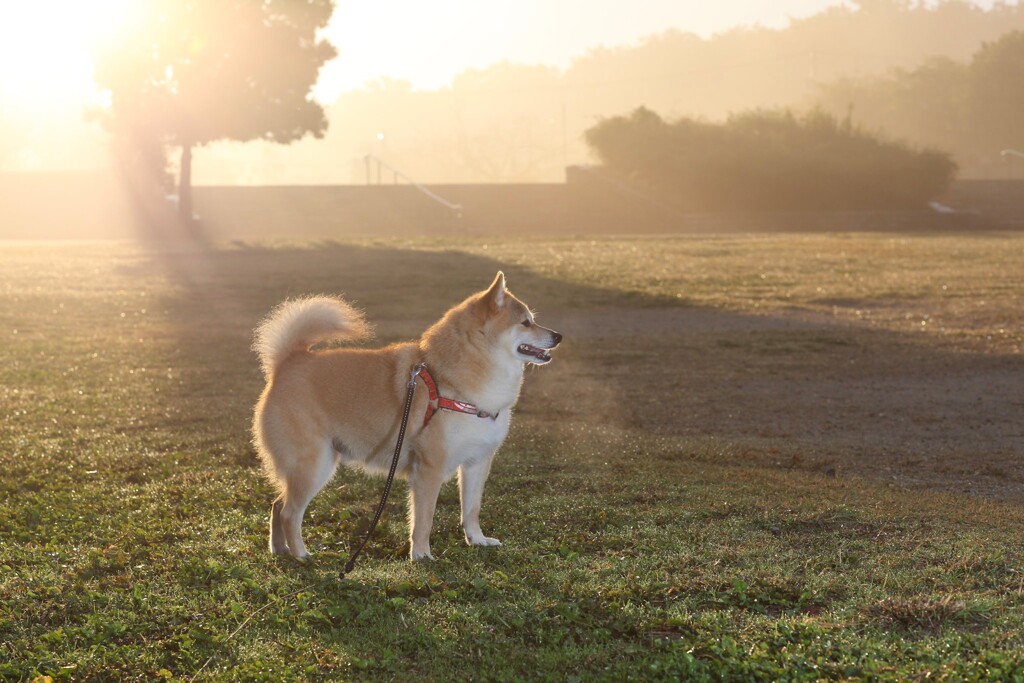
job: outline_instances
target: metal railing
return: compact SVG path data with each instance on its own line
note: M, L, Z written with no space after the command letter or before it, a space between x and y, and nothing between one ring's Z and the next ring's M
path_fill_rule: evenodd
M462 205L448 201L373 154L368 154L363 157L366 168L367 185L372 184L372 173L373 165L376 164L376 172L377 185L381 184L381 172L383 168L393 174L394 183L398 184L399 179L404 181L424 195L452 212L455 218L462 218Z

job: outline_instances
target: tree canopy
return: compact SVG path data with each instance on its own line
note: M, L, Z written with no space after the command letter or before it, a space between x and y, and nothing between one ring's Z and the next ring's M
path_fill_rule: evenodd
M969 60L963 62L940 58L932 59L913 69L897 70L882 78L860 79L843 79L821 87L817 99L819 105L832 112L845 112L852 108L853 116L859 125L919 144L939 147L951 151L967 175L975 177L998 177L1010 170L999 153L1005 148L1024 149L1024 32L1012 31L995 40L984 43Z
M110 93L109 108L102 115L106 125L113 131L128 165L142 165L159 175L163 169L155 169L163 144L182 148L180 197L190 216L189 183L191 148L217 140L292 142L308 134L321 138L328 125L321 106L309 97L321 66L336 54L333 45L316 37L333 13L333 0L144 0L133 7L131 25L97 57L96 82Z
M996 41L985 43L974 56L969 67L971 96L969 117L981 136L982 143L995 150L1010 147L1024 150L1024 32L1015 31L1005 35Z

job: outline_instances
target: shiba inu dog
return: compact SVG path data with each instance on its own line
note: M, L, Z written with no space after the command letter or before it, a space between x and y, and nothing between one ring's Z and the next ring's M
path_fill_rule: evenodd
M537 324L530 309L507 290L504 275L500 271L489 288L453 307L417 341L396 344L380 349L339 348L312 350L320 342L362 339L369 333L362 315L342 299L322 296L288 301L277 307L257 328L254 346L268 382L256 406L253 425L254 441L268 474L281 492L270 509L270 552L308 558L302 535L302 520L309 502L333 476L339 464L379 473L389 471L403 412L411 369L423 363L398 466L398 475L409 479L410 556L414 560L432 559L429 537L438 494L443 483L457 473L461 503L461 522L469 545L496 546L501 542L482 533L479 518L483 489L495 453L507 435L527 364L548 364L563 335Z

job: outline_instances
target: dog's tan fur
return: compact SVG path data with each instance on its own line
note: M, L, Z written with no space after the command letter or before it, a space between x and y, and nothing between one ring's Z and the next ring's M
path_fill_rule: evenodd
M255 345L268 382L256 407L253 426L254 440L269 476L281 491L271 508L270 551L305 558L307 554L300 527L308 504L342 464L374 472L388 472L397 437L411 368L423 362L437 383L441 395L474 404L498 418L492 419L440 410L424 428L423 418L429 399L422 382L416 392L398 468L398 475L409 479L410 557L415 560L432 558L428 537L441 484L458 472L463 524L467 542L473 545L501 545L483 534L479 525L480 500L494 454L507 435L512 408L518 398L525 364L550 361L550 356L525 354L518 350L523 343L540 350L557 347L562 335L535 324L529 308L506 290L504 276L500 271L490 287L452 308L418 340L373 350L348 348L313 351L310 347L322 341L356 340L369 334L361 315L340 298L318 297L285 302L258 327Z

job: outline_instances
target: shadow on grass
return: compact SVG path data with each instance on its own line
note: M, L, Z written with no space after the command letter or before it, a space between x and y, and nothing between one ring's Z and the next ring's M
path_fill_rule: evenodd
M415 338L451 305L488 284L497 269L505 270L511 290L539 311L539 321L564 333L567 338L551 366L530 369L517 413L539 425L565 421L607 425L665 436L725 439L737 459L782 467L878 477L905 485L1012 498L1019 497L1024 474L1012 398L1024 380L1024 366L1018 357L954 352L923 343L919 335L852 326L833 319L808 320L782 314L754 315L692 306L682 299L666 299L564 282L506 263L457 251L326 242L268 248L259 244L236 243L219 250L157 253L178 286L167 303L178 362L192 378L182 384L179 399L202 407L201 413L229 428L223 438L235 440L248 429L249 411L263 384L249 346L253 327L271 308L285 298L315 293L341 293L366 311L378 334L370 345Z
M167 370L172 382L150 373L117 379L127 392L103 398L132 411L173 404L181 414L146 413L117 444L95 446L98 462L133 463L130 473L85 466L70 470L74 449L97 438L87 435L53 455L63 474L42 476L37 452L19 456L17 463L38 478L28 491L16 470L4 519L20 536L11 544L9 603L29 627L0 619L0 640L33 650L15 672L20 679L64 664L47 652L59 647L75 662L91 646L125 647L119 658L154 650L153 667L193 671L211 655L209 670L223 678L316 678L315 672L273 670L299 660L319 672L356 669L396 678L418 671L439 679L452 669L490 680L572 668L617 680L649 658L654 638L690 648L703 632L720 641L723 629L707 629L715 615L805 614L823 608L818 602L845 599L850 567L864 566L859 584L873 586L875 560L910 556L908 574L933 591L931 566L947 567L949 586L985 579L978 590L1010 595L1018 578L1008 540L987 556L989 542L964 560L949 552L941 525L926 545L920 539L935 523L891 529L888 509L875 510L870 487L843 487L842 478L860 462L901 477L932 475L922 486L984 480L956 470L985 463L991 480L1014 481L1019 453L1016 421L1003 412L1021 373L1020 359L949 352L923 345L910 335L791 318L727 312L566 283L462 252L321 243L316 246L165 252L129 261L124 270L166 268L170 284L160 283L147 333L164 335L152 351L118 328L103 339L127 339L124 364ZM483 520L507 545L492 552L464 547L458 527L457 495L451 484L442 491L434 540L441 563L423 566L407 562L401 486L351 583L334 582L354 534L379 496L380 480L342 475L314 502L306 530L318 558L311 568L269 557L265 549L270 490L263 482L248 440L251 409L263 383L249 344L256 321L284 297L317 292L343 292L367 310L382 342L415 337L451 304L484 286L503 267L514 291L540 310L540 319L567 335L554 363L529 373L513 430L484 500ZM869 618L923 626L965 619L956 602L882 602ZM820 469L835 466L838 477L791 477L786 469ZM95 658L74 672L85 679L114 664ZM822 562L835 563L824 581L798 572ZM706 464L721 461L774 466L725 470ZM677 623L667 609L679 600L691 616ZM849 545L865 559L844 559L828 550ZM117 363L102 359L104 381ZM502 653L517 652L515 662L503 665ZM180 430L181 445L163 442ZM223 640L251 617L233 641Z

